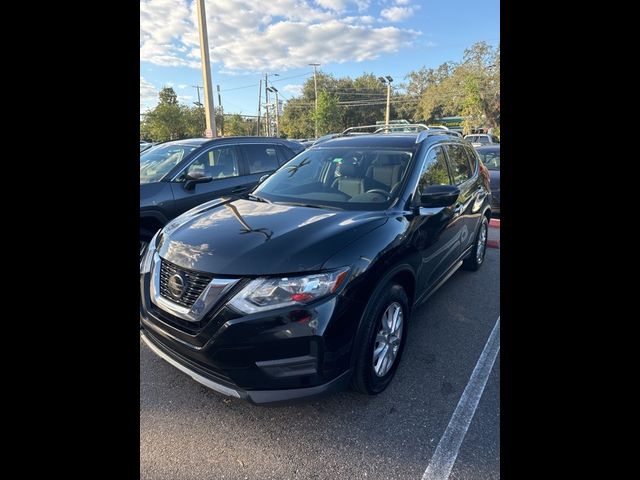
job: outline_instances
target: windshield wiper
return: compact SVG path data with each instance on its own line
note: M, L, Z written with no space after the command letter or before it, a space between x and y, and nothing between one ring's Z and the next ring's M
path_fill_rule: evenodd
M243 196L246 197L251 200L254 201L265 203L269 203L267 200L261 197L255 195L251 193L244 193L239 196Z
M320 204L309 204L301 202L273 202L277 204L296 206L312 208L325 209L342 210L344 209L334 206L332 206Z

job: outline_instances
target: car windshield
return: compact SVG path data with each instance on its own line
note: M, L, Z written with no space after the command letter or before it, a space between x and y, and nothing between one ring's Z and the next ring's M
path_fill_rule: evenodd
M140 184L157 182L165 175L187 155L198 147L187 145L166 144L153 147L143 152L140 156Z
M477 152L481 158L485 166L490 170L495 170L500 171L500 152L499 148L494 150L478 150Z
M254 195L275 203L279 203L351 210L382 210L387 208L396 197L413 155L412 151L394 149L329 147L311 149L300 154L284 165L254 190Z

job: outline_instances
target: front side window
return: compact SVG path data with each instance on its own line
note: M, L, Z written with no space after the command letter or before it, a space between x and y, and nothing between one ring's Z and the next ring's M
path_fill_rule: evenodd
M243 145L239 145L239 147L243 152L248 163L249 169L249 174L253 174L272 171L277 169L279 166L276 148L276 145L262 144L247 144Z
M183 181L187 176L192 178L205 177L211 177L214 179L220 179L239 176L239 166L238 157L234 146L225 146L221 147L216 147L205 152L193 161L186 170L179 176L178 181Z
M472 174L468 158L464 148L462 145L447 145L447 151L453 178L455 185L459 185L469 179L472 175Z
M185 145L166 144L153 147L140 155L140 184L151 183L160 181L167 173L177 165L190 153L198 147Z
M420 177L418 185L418 195L424 194L427 187L435 185L451 185L451 180L447 166L443 148L438 146L428 152Z

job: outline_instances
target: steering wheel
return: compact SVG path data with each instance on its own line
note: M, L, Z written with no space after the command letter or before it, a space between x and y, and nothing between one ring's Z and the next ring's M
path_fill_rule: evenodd
M387 200L391 198L391 194L388 192L382 189L371 189L365 192L366 193L378 193L383 195L388 198L387 199Z

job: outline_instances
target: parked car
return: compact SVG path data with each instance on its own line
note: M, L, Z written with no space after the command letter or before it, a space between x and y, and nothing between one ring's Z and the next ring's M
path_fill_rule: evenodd
M140 246L141 256L152 236L170 220L182 213L200 204L218 197L235 194L251 188L256 185L261 177L272 172L303 150L302 146L296 143L274 138L250 137L225 137L214 139L200 138L166 142L142 153L140 157Z
M152 351L197 381L220 393L262 405L316 396L351 385L356 391L373 395L383 391L395 375L410 329L412 311L428 299L459 267L476 271L484 262L490 209L488 176L471 144L456 136L440 130L409 133L346 135L320 143L293 158L249 193L210 201L179 216L155 235L141 263L140 337Z
M463 137L470 142L471 142L474 147L477 146L492 144L499 144L500 140L496 136L488 134L471 134Z
M155 143L140 141L140 153L141 153L146 150L155 145L157 143Z
M491 193L491 205L492 213L499 215L500 213L500 144L487 146L476 147L476 150L489 172Z

